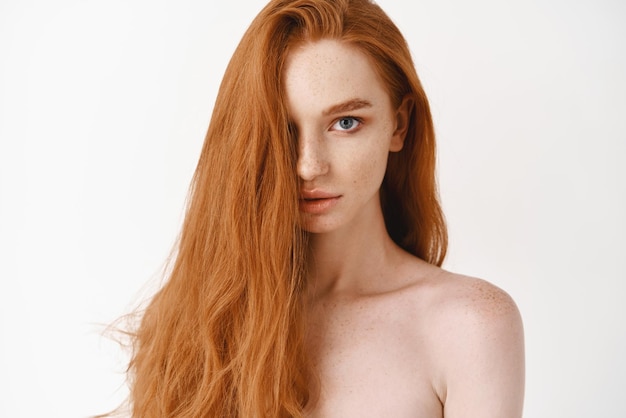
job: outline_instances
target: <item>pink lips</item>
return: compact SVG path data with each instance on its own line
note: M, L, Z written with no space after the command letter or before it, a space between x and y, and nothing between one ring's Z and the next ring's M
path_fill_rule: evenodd
M317 190L303 190L300 194L299 207L301 212L312 214L322 214L334 206L342 196Z

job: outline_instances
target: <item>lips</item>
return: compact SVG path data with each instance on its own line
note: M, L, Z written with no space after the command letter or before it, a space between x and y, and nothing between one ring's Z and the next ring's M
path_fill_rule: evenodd
M299 206L301 212L311 214L321 214L328 211L338 202L342 195L339 195L317 190L303 190L300 194Z

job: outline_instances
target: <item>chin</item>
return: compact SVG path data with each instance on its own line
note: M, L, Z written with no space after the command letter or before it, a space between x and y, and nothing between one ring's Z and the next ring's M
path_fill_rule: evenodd
M300 225L303 230L309 233L315 234L319 234L331 232L337 229L339 227L332 222L314 217L305 216L304 219L301 220Z

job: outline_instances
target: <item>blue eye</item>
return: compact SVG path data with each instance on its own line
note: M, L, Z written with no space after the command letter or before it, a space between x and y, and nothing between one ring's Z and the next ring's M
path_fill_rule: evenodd
M333 125L333 129L335 129L343 131L347 131L352 130L358 127L361 123L357 118L351 117L345 117L340 119Z

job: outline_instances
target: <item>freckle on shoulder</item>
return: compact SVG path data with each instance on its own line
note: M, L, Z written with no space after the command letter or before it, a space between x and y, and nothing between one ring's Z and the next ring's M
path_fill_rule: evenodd
M447 272L440 277L441 285L438 299L442 305L457 312L460 310L468 314L476 315L485 319L491 319L499 317L518 316L519 312L517 307L514 301L508 293L493 284L481 279Z

